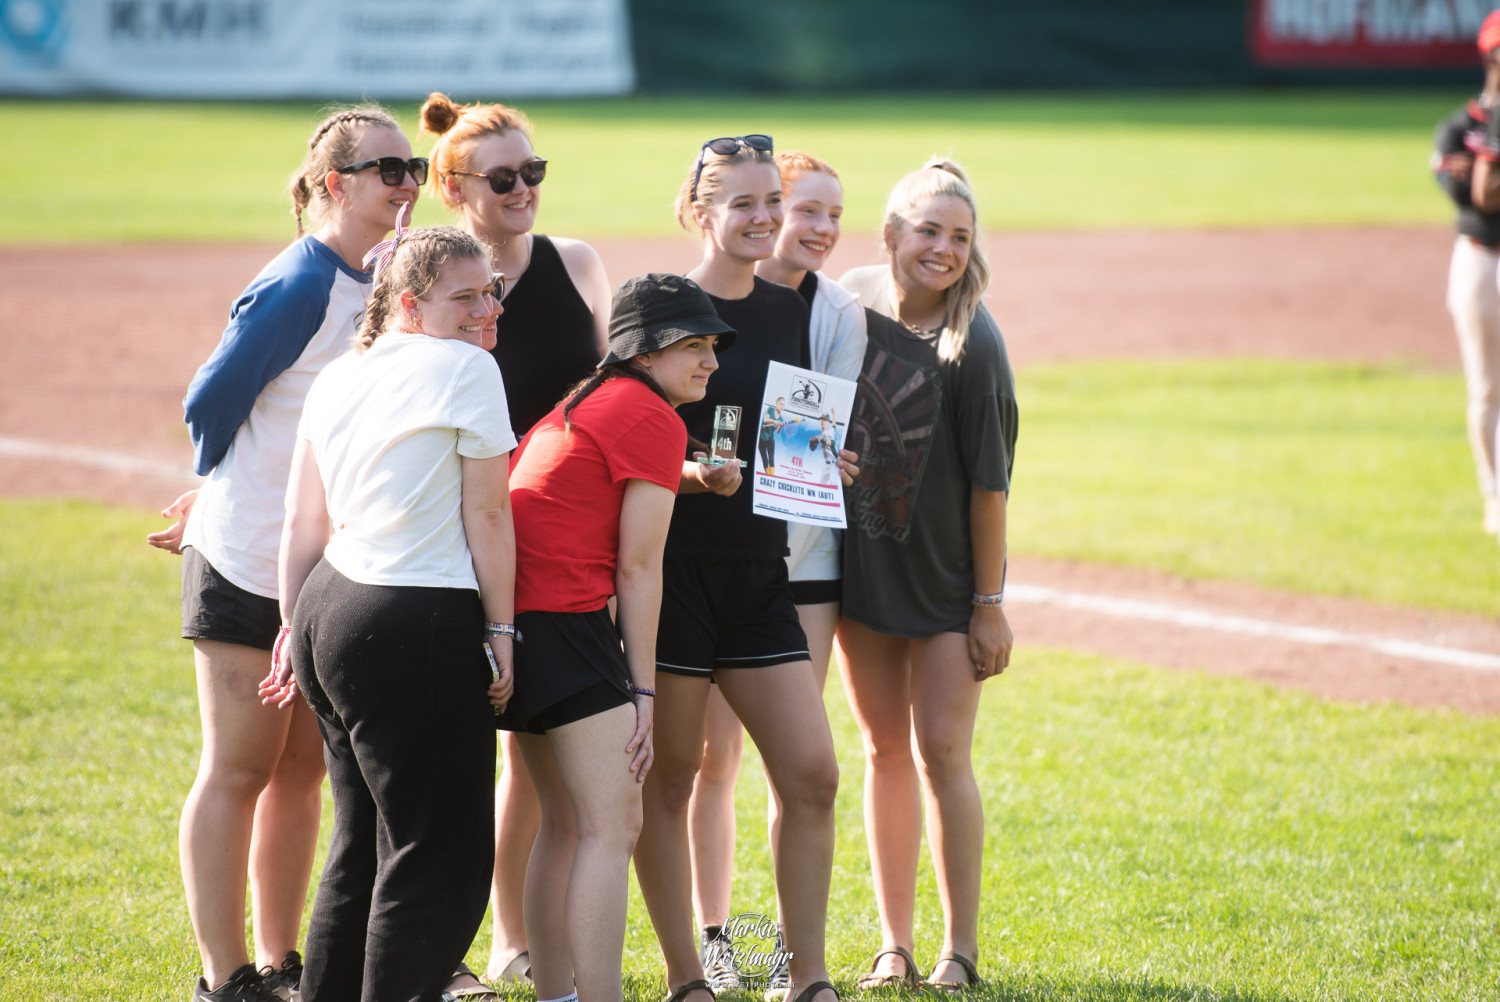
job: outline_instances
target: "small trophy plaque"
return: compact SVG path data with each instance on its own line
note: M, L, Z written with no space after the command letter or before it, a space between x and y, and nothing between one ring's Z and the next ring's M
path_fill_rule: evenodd
M746 466L745 462L736 458L741 421L741 407L729 405L719 405L715 407L710 456L698 459L700 463L717 466L733 463L741 467Z

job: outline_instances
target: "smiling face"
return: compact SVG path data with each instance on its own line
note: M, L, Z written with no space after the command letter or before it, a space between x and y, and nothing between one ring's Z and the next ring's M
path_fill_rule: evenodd
M718 340L717 336L694 336L679 340L663 349L634 358L634 363L647 371L661 388L674 408L686 403L701 400L705 395L709 377L718 367L715 350Z
M820 171L808 171L797 175L786 187L783 202L785 221L776 245L775 256L787 265L802 271L820 271L840 237L843 208L843 191L838 179Z
M446 175L442 181L450 197L463 205L466 228L477 236L499 243L530 231L535 224L540 187L530 187L518 175L512 189L504 194L494 194L486 177ZM521 130L511 129L500 133L488 133L475 140L468 150L468 165L462 169L475 173L486 174L500 168L516 170L536 158L530 141Z
M746 162L715 168L717 184L712 203L698 202L693 204L694 218L716 250L730 258L752 262L766 259L774 253L778 234L783 222L780 174L773 163Z
M408 329L441 339L461 340L489 351L495 346L497 334L496 320L502 311L499 301L490 293L494 277L486 260L474 257L453 258L443 264L432 287L420 299L407 290L401 294L401 302L408 318Z
M371 167L349 174L328 174L328 184L342 215L348 220L373 229L387 231L393 228L398 210L404 204L415 204L420 188L409 173L404 174L399 185L389 186L383 182L378 168ZM359 138L349 162L356 163L388 156L408 160L412 158L410 143L398 129L374 126L365 129Z
M907 293L942 293L958 281L968 265L974 230L974 216L966 201L951 195L937 195L917 201L902 216L903 224L898 226L887 223L884 230L885 244L891 254L893 279Z

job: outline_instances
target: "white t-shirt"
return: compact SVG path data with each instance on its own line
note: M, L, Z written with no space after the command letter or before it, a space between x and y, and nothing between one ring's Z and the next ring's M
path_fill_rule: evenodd
M310 441L323 480L333 534L324 557L345 578L369 585L478 588L461 518L462 457L486 460L515 448L501 373L489 353L465 342L416 334L386 333L364 353L346 355L330 364L319 376L308 395L297 435Z
M320 241L310 236L298 240L269 263L234 303L221 343L196 374L183 403L194 445L196 472L209 476L201 487L182 544L193 547L225 578L243 590L271 599L278 598L277 561L289 468L303 401L319 371L350 348L370 288L369 275L352 269Z

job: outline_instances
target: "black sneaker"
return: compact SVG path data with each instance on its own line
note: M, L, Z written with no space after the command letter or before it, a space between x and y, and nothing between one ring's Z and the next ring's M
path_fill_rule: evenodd
M190 1002L283 1002L278 995L267 986L253 964L246 964L238 969L217 989L209 992L205 978L200 977L195 986Z
M284 958L279 968L263 967L259 972L266 986L285 1002L293 1002L300 999L300 981L303 969L302 959L297 951L290 951Z

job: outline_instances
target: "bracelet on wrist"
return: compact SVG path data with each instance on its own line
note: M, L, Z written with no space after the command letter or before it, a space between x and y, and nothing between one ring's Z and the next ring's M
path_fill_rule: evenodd
M523 642L521 634L514 624L485 621L484 630L487 636L500 636L509 637L518 643Z
M633 689L634 694L649 697L655 697L656 692L653 688L635 687Z
M1004 603L1004 594L1003 590L999 592L990 594L973 593L971 600L971 605L975 607L1003 607Z

